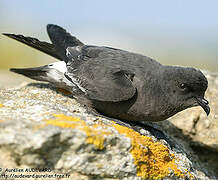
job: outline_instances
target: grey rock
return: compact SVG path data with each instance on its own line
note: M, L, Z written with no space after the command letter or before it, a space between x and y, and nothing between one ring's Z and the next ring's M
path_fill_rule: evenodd
M129 180L147 179L182 179L191 177L194 179L216 179L214 177L207 175L207 170L201 167L198 162L192 159L190 151L172 139L168 137L160 139L155 134L151 134L148 130L142 128L138 131L145 135L140 134L134 130L114 123L110 118L100 117L87 112L85 108L79 104L69 95L47 84L32 83L21 87L10 89L0 89L0 166L4 172L8 168L16 168L25 170L29 168L46 168L52 171L40 172L26 172L22 174L28 175L33 174L37 175L48 174L53 175L53 179L58 179L57 174L66 176L69 175L71 179L118 179ZM168 139L173 142L173 146L169 144ZM6 176L13 173L5 172ZM18 172L13 174L19 174Z

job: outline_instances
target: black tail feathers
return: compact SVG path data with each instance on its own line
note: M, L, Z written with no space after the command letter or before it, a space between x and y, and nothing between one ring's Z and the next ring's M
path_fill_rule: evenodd
M45 80L47 76L47 72L43 67L42 65L42 67L32 68L11 68L10 71L20 74L32 79L40 81L45 81Z

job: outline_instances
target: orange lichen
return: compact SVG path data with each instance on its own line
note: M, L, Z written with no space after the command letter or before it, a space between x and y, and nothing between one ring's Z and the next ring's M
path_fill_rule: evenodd
M63 114L55 114L52 116L56 117L56 119L52 119L46 120L45 121L47 125L51 125L58 126L64 128L77 128L81 130L86 133L87 137L86 141L90 144L94 144L97 149L102 150L104 147L104 137L105 135L109 135L111 133L108 131L106 131L105 127L98 125L97 124L88 126L85 122L78 117L75 117L67 116Z
M143 178L148 179L154 179L154 180L163 178L170 174L173 171L176 176L184 178L185 174L185 169L183 173L181 170L179 170L175 162L175 155L170 153L167 147L158 142L153 142L152 138L141 135L137 132L133 130L123 126L117 125L119 124L114 124L114 126L117 130L119 133L123 134L131 139L132 143L132 147L130 151L134 159L134 164L136 165L137 169L137 175Z
M144 136L135 131L131 129L114 123L112 126L116 128L117 131L121 134L123 134L131 139L131 147L130 152L134 159L134 163L137 169L137 175L145 179L150 179L154 180L161 179L167 176L172 173L176 176L183 178L187 175L192 179L192 175L188 171L187 169L178 169L175 160L176 160L175 155L169 152L168 148L159 142L155 142L149 137ZM106 129L111 125L106 125L103 123L91 125L88 126L84 121L77 117L73 117L62 114L54 114L55 119L51 119L45 120L47 125L51 125L58 126L64 128L77 128L81 130L87 134L86 142L90 144L94 144L97 149L102 150L104 147L104 137L112 133Z
M71 95L72 93L71 92L61 88L57 88L57 91L65 95Z

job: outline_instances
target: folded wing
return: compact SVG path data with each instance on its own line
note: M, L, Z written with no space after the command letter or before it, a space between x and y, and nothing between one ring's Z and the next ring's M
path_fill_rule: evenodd
M105 53L108 49L103 47L99 47L92 48L92 52L88 51L87 46L84 49L76 51L76 48L67 48L68 53L67 54L69 58L78 57L78 59L74 58L69 61L68 66L69 64L67 76L73 81L78 84L82 91L87 95L89 99L100 101L116 102L123 101L130 99L136 94L136 89L133 84L134 77L134 73L128 70L113 66L113 65L109 66L105 66L102 62L106 59L110 60L111 53ZM119 50L117 50L117 58L120 58L119 54ZM112 55L116 57L116 52ZM73 55L77 53L77 56Z
M49 37L57 52L60 56L62 60L67 61L66 51L67 47L81 46L85 45L75 37L73 36L64 29L61 27L56 25L50 24L47 25L47 30Z

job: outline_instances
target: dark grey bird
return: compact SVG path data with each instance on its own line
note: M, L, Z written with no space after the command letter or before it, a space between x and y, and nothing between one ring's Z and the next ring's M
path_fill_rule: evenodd
M54 57L62 61L40 67L20 69L9 69L12 71L36 80L49 82L57 86L72 92L77 99L88 106L107 116L124 120L133 121L159 121L164 120L185 109L195 106L201 106L208 116L210 112L209 103L204 97L208 85L208 81L201 71L193 68L170 66L166 66L146 56L110 47L86 45L73 36L64 29L56 25L49 24L47 27L47 32L52 43L43 42L31 37L26 37L22 35L8 34L3 34L9 37L28 45Z

